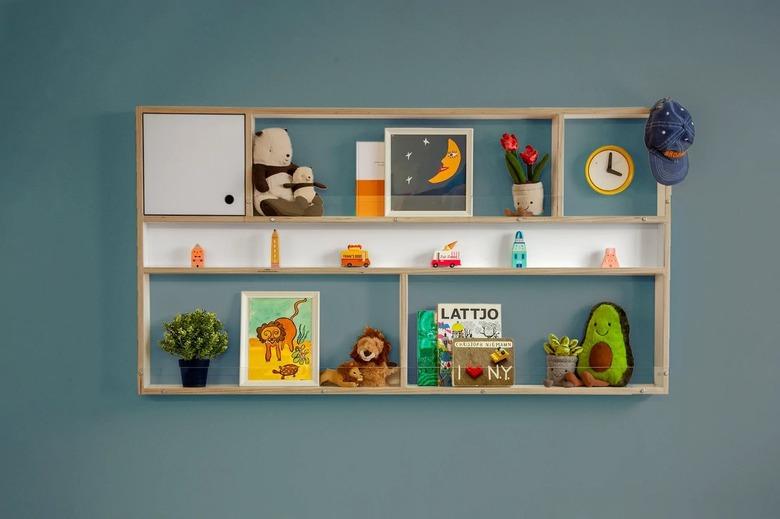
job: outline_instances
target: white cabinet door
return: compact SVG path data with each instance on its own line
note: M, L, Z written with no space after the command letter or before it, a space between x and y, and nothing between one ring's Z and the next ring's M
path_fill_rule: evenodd
M245 201L244 193L245 167L244 115L208 114L156 114L148 113L143 115L143 133L144 213L148 215L244 215Z

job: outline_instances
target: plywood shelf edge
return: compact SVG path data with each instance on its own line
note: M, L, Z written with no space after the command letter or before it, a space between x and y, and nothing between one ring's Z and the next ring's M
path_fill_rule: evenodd
M413 107L409 108L345 107L210 107L186 106L139 106L136 110L146 113L186 114L191 113L214 114L248 114L256 118L293 118L366 119L380 118L387 119L402 119L406 118L421 119L551 119L558 115L568 118L645 118L649 112L648 107L541 107L519 108L506 107L452 108L425 108Z
M526 268L522 269L504 268L456 268L452 269L375 267L367 268L320 267L281 268L277 269L254 267L211 267L201 268L179 267L145 267L143 273L154 275L313 275L387 275L434 276L469 276L482 275L505 276L651 276L662 275L666 272L663 267L626 267L613 269L581 267Z
M522 224L664 224L667 217L654 215L642 216L555 216L523 217L485 216L463 217L365 217L343 216L305 217L222 216L148 215L143 217L144 223L217 223L250 224L282 223L297 224L392 224L396 223L405 224Z
M405 387L395 386L387 387L367 388L311 387L251 387L232 385L213 385L200 388L186 388L176 385L151 384L144 387L142 391L143 395L227 395L250 394L277 395L310 395L314 394L333 395L507 395L515 394L536 395L568 395L572 396L603 395L651 395L666 394L663 387L649 384L630 385L623 387L603 387L581 388L547 387L540 385L518 385L502 387L445 387L409 385Z

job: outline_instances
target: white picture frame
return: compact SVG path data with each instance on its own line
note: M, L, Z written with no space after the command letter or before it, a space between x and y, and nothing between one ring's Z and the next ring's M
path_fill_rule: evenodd
M299 291L241 291L241 332L240 337L239 386L291 387L296 386L314 387L319 386L319 303L320 293ZM269 341L263 343L255 330L278 319L291 321L295 327L296 339L290 342L282 341L278 348ZM302 330L301 325L308 327L309 353L309 365L292 360L293 350L299 345L297 338L307 329ZM282 373L272 373L273 369L281 370L284 365L297 365L296 374L282 376ZM268 309L259 309L251 303L255 300L268 302ZM276 328L289 326L289 323L279 323ZM300 372L309 374L304 378L297 377ZM284 307L284 310L275 310L274 307ZM295 318L303 315L303 320ZM304 311L305 304L310 306ZM282 311L282 315L275 314ZM299 304L302 299L306 301Z
M432 217L472 217L473 211L473 128L385 128L385 216ZM463 189L463 193L438 195L435 191L447 189L447 182L453 183L450 188L455 192ZM407 193L397 194L404 190L403 181L410 186ZM439 172L433 166L437 161L441 164ZM454 209L441 209L448 205L458 206ZM406 144L393 144L393 140L402 141ZM398 208L406 204L408 209ZM412 158L419 162L412 163ZM430 177L426 171L431 171Z

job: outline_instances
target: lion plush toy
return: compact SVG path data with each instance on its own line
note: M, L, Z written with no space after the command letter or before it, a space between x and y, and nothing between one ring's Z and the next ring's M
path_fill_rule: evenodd
M391 366L388 359L391 349L391 345L381 331L367 326L355 343L350 354L353 360L359 367L363 378L362 387L380 387L388 385L387 379L396 373L397 368Z
M320 374L320 385L332 384L341 387L357 387L364 380L357 362L351 360L342 364L336 369L325 369Z

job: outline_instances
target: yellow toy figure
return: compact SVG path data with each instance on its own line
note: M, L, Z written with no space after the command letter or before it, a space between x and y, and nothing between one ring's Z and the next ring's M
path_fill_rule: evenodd
M279 237L278 233L275 228L272 233L271 242L271 268L280 268L280 252Z

